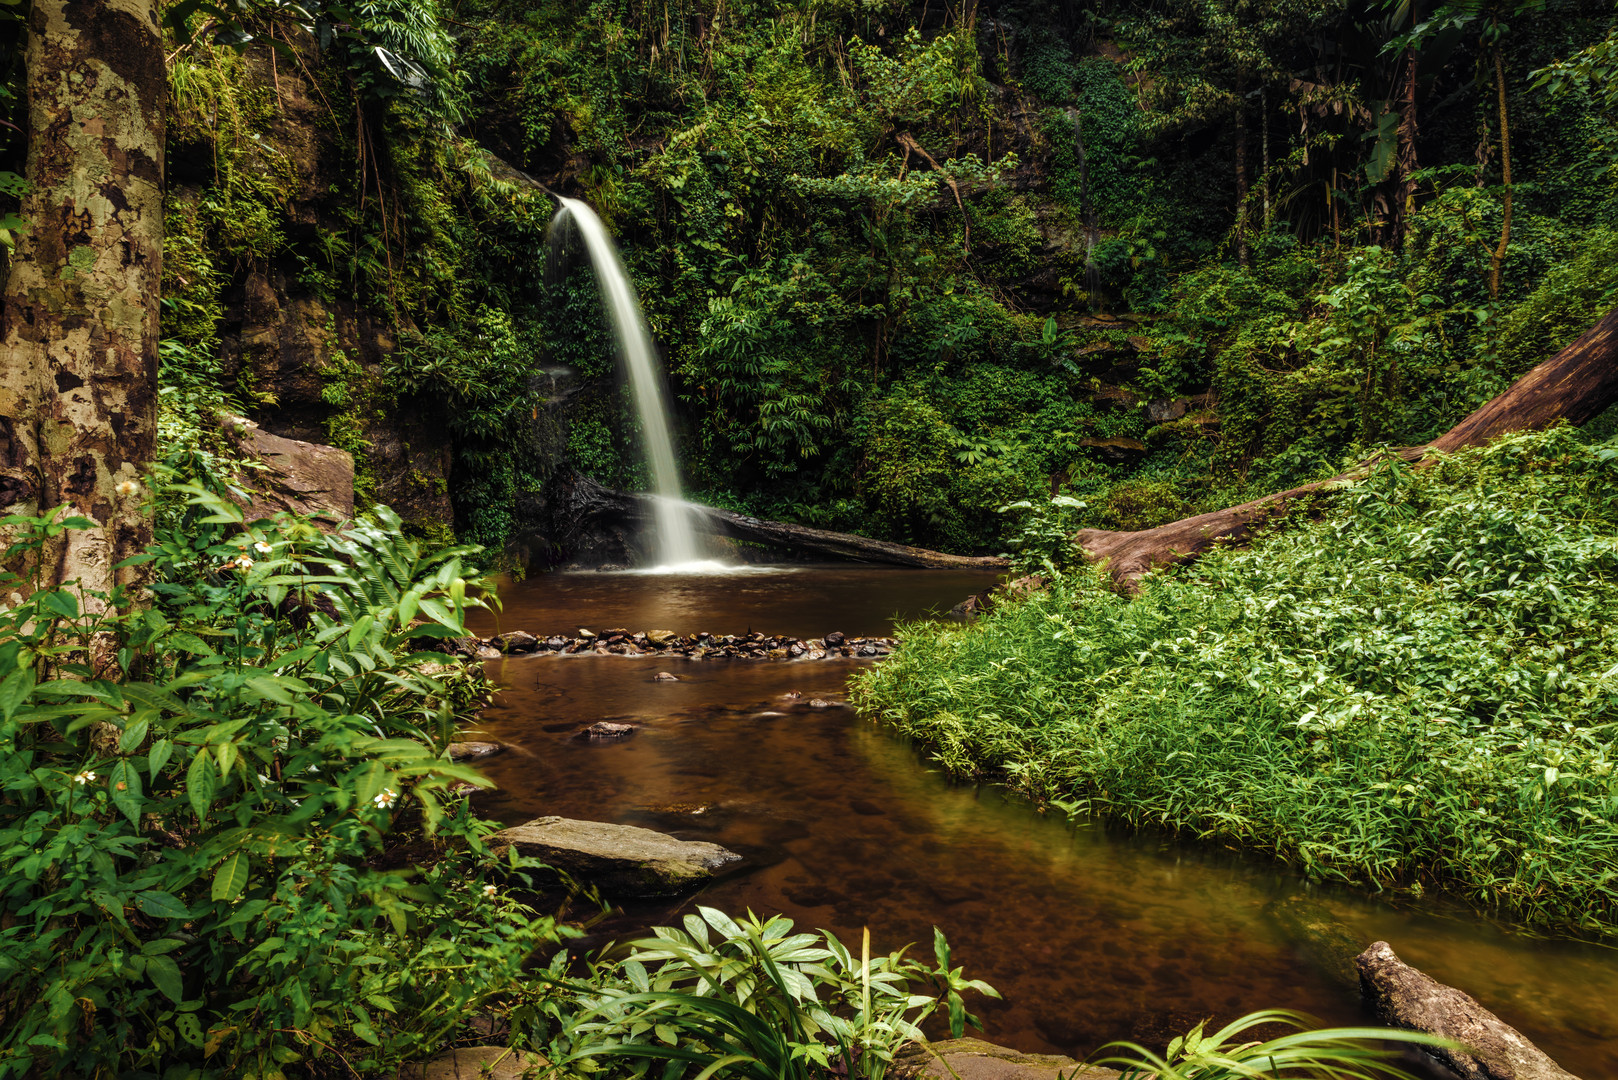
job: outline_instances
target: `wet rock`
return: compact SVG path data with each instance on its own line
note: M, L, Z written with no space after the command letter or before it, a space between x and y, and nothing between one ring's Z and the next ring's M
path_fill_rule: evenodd
M824 651L817 649L811 649L807 654L807 658L810 660L820 660L825 658L826 654Z
M598 635L588 629L580 628L578 632L577 637L583 640L588 641L597 637Z
M600 721L589 726L580 733L580 737L595 741L621 740L634 734L636 729L635 725L604 721Z
M864 657L873 657L877 655L877 650L875 646L869 645L863 645L857 651L857 655Z
M450 760L456 762L471 760L492 756L503 752L505 748L502 744L492 742L467 741L450 743L447 751Z
M547 638L543 644L547 650L555 651L559 651L565 648L568 644L567 639L557 636Z
M839 632L833 632L825 635L823 639L826 646L831 647L838 647L843 645L847 639L843 633Z
M549 1067L549 1062L541 1056L500 1046L489 1045L451 1049L423 1063L402 1065L396 1075L398 1080L508 1080L530 1080Z
M678 636L675 632L668 630L654 630L646 632L646 639L652 644L660 648L666 647L672 644L677 640Z
M795 700L802 697L802 692L797 690L792 690L780 695L781 700Z
M504 655L498 648L487 645L482 645L476 650L475 657L479 660L492 660L499 659Z
M654 676L652 681L657 682L675 682L680 681L677 676L665 671L661 671Z
M898 1080L1116 1080L1122 1074L1110 1069L1082 1066L1074 1058L1058 1055L1028 1054L977 1039L963 1038L929 1043L925 1045L909 1044L895 1056L892 1073Z
M531 634L523 631L514 631L497 636L494 640L501 651L508 654L519 653L530 653L538 650L539 643L538 638Z
M513 847L519 854L543 860L547 866L598 887L610 898L671 896L694 890L727 866L739 860L740 856L713 843L680 840L662 833L636 827L547 816L497 833L491 839L491 851L498 859Z
M831 703L821 698L813 698L807 704L809 708L816 709L825 709L833 707Z

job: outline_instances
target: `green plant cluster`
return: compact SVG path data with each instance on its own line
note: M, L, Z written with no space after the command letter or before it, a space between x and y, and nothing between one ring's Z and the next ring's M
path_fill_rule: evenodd
M1414 470L1395 462L1337 493L1322 521L1301 521L1245 551L1217 550L1190 567L1148 576L1135 597L1120 595L1102 570L1086 569L1059 576L1045 593L1004 605L970 628L918 623L904 628L905 649L858 683L858 703L868 715L923 743L957 776L993 776L1072 811L1271 851L1314 877L1393 889L1442 888L1490 911L1545 929L1600 935L1618 934L1618 779L1613 754L1618 602L1618 444L1586 444L1563 428L1509 439Z
M443 753L452 731L487 698L480 681L430 647L461 632L468 596L460 548L429 552L399 536L400 521L387 510L334 536L290 520L244 524L236 505L193 485L189 517L136 559L152 576L150 605L7 577L4 589L33 588L0 615L0 987L0 1074L279 1077L341 1068L374 1072L438 1046L479 1005L517 978L529 952L561 937L555 922L507 899L483 840L493 826L474 817L451 785L486 783ZM5 519L20 535L5 564L27 561L64 530L88 524L53 513L37 520ZM403 840L425 836L435 856L413 871L376 870L374 859Z

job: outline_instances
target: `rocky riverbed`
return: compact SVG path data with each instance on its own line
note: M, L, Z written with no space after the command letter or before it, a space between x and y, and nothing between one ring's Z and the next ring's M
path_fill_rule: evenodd
M632 631L620 628L597 631L581 628L575 635L541 637L522 631L513 631L487 638L469 637L450 639L441 644L444 651L469 659L497 659L503 656L548 653L567 655L679 656L693 660L820 660L838 658L877 658L889 655L898 645L892 637L850 637L838 631L808 639L751 632L744 635L716 635L705 632L684 636L668 630Z

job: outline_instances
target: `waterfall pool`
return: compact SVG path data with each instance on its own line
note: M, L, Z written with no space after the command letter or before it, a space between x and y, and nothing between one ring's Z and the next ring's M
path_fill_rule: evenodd
M491 661L488 673L505 688L478 729L511 749L478 764L500 788L477 799L485 815L513 824L547 813L632 824L723 844L749 857L748 869L684 900L631 907L602 928L620 940L704 904L731 911L778 912L856 943L863 925L883 951L911 942L929 950L933 925L943 928L967 974L993 983L1006 999L974 1001L990 1039L1025 1050L1086 1055L1108 1040L1130 1038L1155 1047L1206 1017L1220 1023L1256 1008L1292 1007L1337 1024L1365 1023L1355 988L1324 962L1317 941L1298 929L1298 912L1327 917L1363 943L1387 939L1404 960L1473 995L1585 1080L1618 1076L1618 950L1514 934L1444 902L1387 904L1362 893L1314 887L1281 865L1206 846L1067 823L991 786L953 785L915 751L844 708L810 709L811 698L843 703L847 678L869 662L850 660L781 662L545 654ZM524 630L541 635L613 628L723 633L887 635L895 614L911 619L944 609L995 580L985 573L804 566L721 574L558 573L502 586L503 614L476 613L475 631ZM574 738L580 729L603 718L641 725L626 741L600 744ZM652 682L658 670L676 674L679 683Z

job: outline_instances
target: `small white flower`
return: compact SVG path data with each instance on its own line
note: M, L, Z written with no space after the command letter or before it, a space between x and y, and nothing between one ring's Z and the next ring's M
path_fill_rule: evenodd
M95 780L96 776L95 772L89 770L85 770L76 774L73 778L74 782L80 785L84 785Z
M398 797L397 793L391 789L385 789L373 798L373 802L376 807L384 809L389 809L393 807Z
M141 494L141 485L136 481L129 478L118 483L115 488L116 493L121 497L132 497Z
M498 890L496 886L492 884L486 884L482 889L483 895L486 897L492 898L496 896L498 892Z
M230 565L234 565L235 567L244 572L251 569L254 564L252 559L244 554L236 558Z
M264 541L258 541L252 546L261 556L268 556L272 553L273 549L271 545Z

